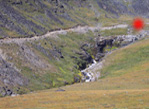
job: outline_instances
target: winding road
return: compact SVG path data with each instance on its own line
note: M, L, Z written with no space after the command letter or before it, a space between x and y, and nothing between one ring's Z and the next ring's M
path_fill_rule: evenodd
M93 31L98 30L108 30L116 28L126 28L129 26L126 24L119 24L121 25L117 25L109 27L101 27L100 25L94 26L96 27L83 26L79 26L72 28L71 28L64 30L63 29L50 32L48 32L44 35L40 36L36 36L29 38L10 38L2 39L0 40L0 44L7 43L16 43L18 44L31 41L40 40L42 39L51 37L52 38L58 38L58 35L61 34L67 34L67 32L71 32L84 33L88 32L89 30Z

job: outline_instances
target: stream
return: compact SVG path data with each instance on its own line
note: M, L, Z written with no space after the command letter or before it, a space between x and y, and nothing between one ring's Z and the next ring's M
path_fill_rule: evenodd
M100 79L101 75L100 71L103 67L103 64L107 55L111 54L112 52L119 49L123 47L125 47L129 45L134 43L135 42L144 38L148 35L149 35L149 31L141 30L143 31L141 31L136 35L120 35L115 38L113 38L112 44L114 44L116 42L120 42L121 45L116 49L105 53L103 57L104 58L101 58L99 62L97 62L94 60L93 59L93 63L89 65L90 66L85 69L81 70L83 77L82 76L82 81L87 82L91 82L96 81L99 77ZM104 40L108 39L110 37L103 38L102 36L101 41ZM110 30L111 29L115 28L116 27L111 28L110 26ZM105 28L108 29L109 29L109 28Z

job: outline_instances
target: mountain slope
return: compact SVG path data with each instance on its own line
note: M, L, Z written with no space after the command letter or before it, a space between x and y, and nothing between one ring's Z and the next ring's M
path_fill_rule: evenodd
M94 59L98 61L103 57L104 48L108 48L111 43L114 39L104 40L100 42L100 35L106 36L110 36L112 39L118 35L128 34L128 27L124 28L106 31L100 31L100 26L110 26L118 24L127 23L132 21L132 15L142 15L139 13L137 14L138 10L148 10L148 1L144 0L144 8L138 7L140 0L132 1L134 0L125 0L127 1L119 0L62 0L0 0L0 66L0 96L4 96L16 94L22 94L33 91L38 90L47 89L71 84L76 83L81 81L81 74L80 70L85 69L89 63L92 63ZM146 13L149 11L144 11L144 17L148 17ZM129 24L129 30L132 28ZM82 29L80 25L85 27ZM54 34L56 32L62 34ZM88 24L89 26L83 26ZM61 30L62 27L65 30ZM49 31L55 31L53 32L47 32Z
M109 74L95 82L87 83L83 83L62 87L60 88L66 90L62 92L55 91L58 89L47 90L19 96L13 97L11 97L1 98L0 107L1 108L5 109L6 108L18 109L23 107L24 108L45 108L43 109L53 108L60 109L65 108L69 108L74 109L79 108L83 109L90 108L103 108L101 109L108 108L112 109L115 108L140 108L147 109L149 105L148 103L149 101L149 88L148 83L149 73L148 64L149 66L148 55L149 39L146 39L126 47L118 50L114 52L107 57L106 62L106 64L103 71L104 75L107 70ZM114 70L110 70L110 66L114 66ZM124 69L120 70L119 69L122 65ZM129 64L133 65L130 67L126 65L131 65Z
M100 0L91 0L93 1L87 0L35 0L37 1L31 0L0 0L0 38L13 37L31 37L35 35L40 35L45 33L50 30L50 31L53 30L61 28L66 28L75 26L79 24L86 25L88 24L93 25L97 23L95 22L100 22L104 18L113 18L118 17L125 14L130 15L139 15L147 17L149 17L148 12L149 11L148 7L149 3L148 0L108 0L104 1Z

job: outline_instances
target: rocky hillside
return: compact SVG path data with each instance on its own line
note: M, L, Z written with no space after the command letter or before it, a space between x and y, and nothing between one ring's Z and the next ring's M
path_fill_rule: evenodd
M42 39L37 39L25 41L22 41L22 39L15 39L15 41L9 40L11 41L7 40L1 41L0 48L0 90L1 96L16 94L16 93L20 94L36 90L45 89L54 87L58 87L64 85L75 83L80 81L79 70L85 68L87 64L92 62L92 58L90 53L90 49L88 49L92 47L89 44L96 42L92 39L97 36L95 35L91 32L85 31L87 32L81 34L77 32L68 32L67 34L66 30L63 34L57 34L47 35L49 36Z
M134 15L143 15L147 17L149 17L149 6L148 8L149 3L148 0L0 0L0 38L11 37L31 37L35 35L40 35L45 33L50 30L52 31L53 30L61 28L68 28L74 26L78 24L86 25L87 24L94 24L98 21L99 21L105 17L110 18L114 18L119 16L123 14Z
M144 17L148 17L148 0L144 0L143 4L144 8L141 8L140 4L140 0L120 0L91 0L29 0L0 0L0 43L0 96L3 96L15 94L21 94L36 90L46 89L75 83L80 81L82 76L80 70L85 69L89 63L92 63L94 59L98 61L102 56L105 51L105 47L107 50L111 50L111 39L107 40L100 41L99 34L101 33L97 24L101 24L109 22L124 22L118 19L121 15L144 15ZM114 36L127 34L127 28L124 28L116 30L112 30L112 35L110 31L102 31L109 35L107 36L114 35ZM83 27L76 27L77 25L90 25ZM47 31L52 31L55 30L59 30L53 33L51 32L47 33ZM77 28L67 29L71 27L75 27ZM88 27L93 25L97 27ZM66 29L61 31L61 28ZM118 46L115 44L114 48ZM140 12L144 12L143 14Z

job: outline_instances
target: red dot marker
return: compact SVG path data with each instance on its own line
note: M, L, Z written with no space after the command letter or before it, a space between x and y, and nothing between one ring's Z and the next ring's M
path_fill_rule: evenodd
M144 21L140 18L135 18L133 21L133 27L135 30L139 30L138 31L143 29L144 27Z

